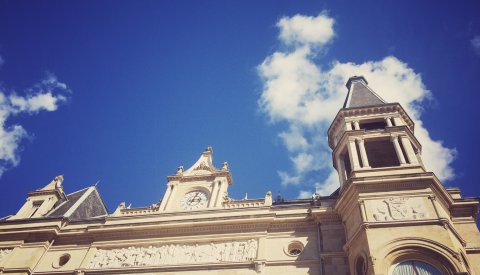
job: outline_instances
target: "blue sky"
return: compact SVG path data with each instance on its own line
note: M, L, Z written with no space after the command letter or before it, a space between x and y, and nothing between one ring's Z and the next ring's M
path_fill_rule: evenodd
M231 198L262 197L267 191L280 192L288 199L311 194L316 188L326 193L335 188L335 176L332 172L330 154L325 146L326 128L346 95L344 79L353 74L364 74L375 91L390 102L398 101L414 115L417 133L424 139L424 157L427 167L445 180L445 185L461 187L465 196L480 196L476 175L480 150L474 135L478 133L478 79L480 75L480 8L477 2L397 1L0 1L0 117L3 127L0 133L0 182L4 197L0 202L0 216L14 214L22 205L28 192L44 186L57 175L64 174L64 190L71 192L99 182L99 189L111 212L122 200L137 206L149 205L162 199L167 177L180 165L191 166L207 146L213 146L216 167L228 160L234 181L229 191Z

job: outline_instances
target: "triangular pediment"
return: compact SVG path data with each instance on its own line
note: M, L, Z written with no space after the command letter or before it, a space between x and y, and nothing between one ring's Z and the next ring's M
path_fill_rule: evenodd
M225 161L220 169L216 168L213 164L213 156L212 158L213 150L211 147L207 147L196 162L189 168L185 170L183 166L180 166L175 174L176 175L168 176L169 180L172 179L186 181L190 181L187 179L194 179L200 177L207 177L211 176L215 177L217 175L226 173L230 183L231 178L228 165Z
M208 147L202 154L198 160L188 169L181 174L184 176L189 176L204 175L211 174L216 171L220 171L214 167L212 159L212 148Z

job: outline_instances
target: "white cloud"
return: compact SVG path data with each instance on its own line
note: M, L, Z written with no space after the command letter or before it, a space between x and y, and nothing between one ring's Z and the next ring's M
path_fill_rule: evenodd
M8 118L21 113L35 114L42 110L51 111L55 111L61 103L66 101L67 98L65 94L70 92L66 84L59 82L53 74L48 74L46 78L25 91L26 95L22 96L14 92L9 93L4 89L0 87L0 176L8 169L19 164L20 160L19 150L19 146L22 140L28 135L26 131L22 126L17 124L13 125L8 125Z
M297 198L300 199L304 199L311 198L313 194L313 192L311 191L305 190L301 190L300 189L299 194Z
M319 193L326 195L334 191L338 186L338 176L331 164L331 151L326 144L326 132L335 115L342 106L346 93L345 84L348 78L354 75L362 75L366 77L372 89L388 102L399 102L411 116L415 123L415 134L423 146L423 159L427 169L433 171L442 180L452 179L455 174L450 165L455 156L456 150L444 147L441 141L432 139L421 121L422 103L433 97L423 83L420 74L417 73L404 62L393 56L389 56L377 61L369 61L359 64L334 61L322 66L315 63L313 59L334 36L333 20L323 13L316 17L298 15L282 18L277 25L280 29L280 41L286 44L294 44L292 48L283 52L278 51L267 57L258 67L258 72L264 83L263 90L259 100L259 107L273 123L282 121L288 124L287 130L280 133L279 136L289 152L293 167L290 171L278 171L282 185L307 185L318 188ZM313 175L322 174L321 184Z
M480 35L477 35L473 37L470 42L471 42L471 44L475 52L479 57L480 55Z
M12 107L16 108L18 112L24 112L35 113L41 111L41 110L54 111L58 108L58 103L66 100L66 97L61 95L54 96L50 91L46 93L39 94L33 95L29 95L25 97L18 96L14 94L9 96L10 102Z
M282 185L290 185L290 184L294 185L298 185L300 182L300 176L291 176L287 173L283 171L277 171L278 174L281 180Z
M334 35L333 26L334 20L325 13L322 13L315 17L310 16L296 15L292 17L282 17L277 24L280 30L279 39L287 45L303 44L309 44L313 46L322 46L329 42Z
M4 60L0 55L0 67L4 64Z

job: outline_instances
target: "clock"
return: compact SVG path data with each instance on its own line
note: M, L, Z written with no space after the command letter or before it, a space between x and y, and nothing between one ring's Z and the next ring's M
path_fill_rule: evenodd
M181 203L181 207L186 210L192 210L206 207L207 205L208 197L207 193L200 191L193 191L184 195L180 202Z

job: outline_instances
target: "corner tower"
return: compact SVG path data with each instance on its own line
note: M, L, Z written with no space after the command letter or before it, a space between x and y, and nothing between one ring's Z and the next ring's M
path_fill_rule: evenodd
M335 208L342 220L345 230L345 241L344 249L348 257L351 274L401 274L402 268L413 268L420 265L433 270L430 274L475 274L479 272L480 238L476 224L479 200L461 198L455 189L446 189L433 173L426 171L421 158L422 146L414 135L414 123L399 103L387 103L370 88L365 78L361 76L350 77L347 83L348 94L342 109L337 114L328 131L328 141L331 148L334 166L339 175L340 186L339 195Z
M333 149L334 166L338 172L342 192L350 177L376 176L386 174L408 174L425 172L421 159L421 145L414 135L414 123L399 103L387 103L372 90L363 76L350 77L347 83L348 94L342 109L338 113L328 131L329 146Z

